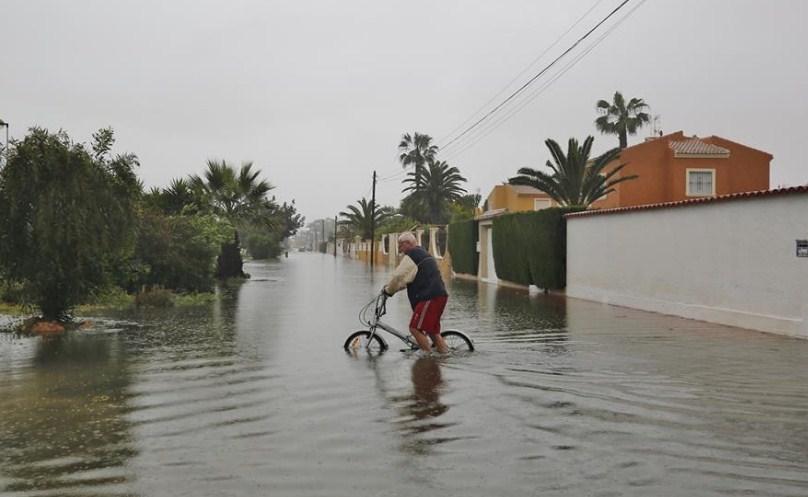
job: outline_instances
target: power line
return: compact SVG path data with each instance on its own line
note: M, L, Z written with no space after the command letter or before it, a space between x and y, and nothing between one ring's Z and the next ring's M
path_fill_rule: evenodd
M467 124L490 104L507 91L507 89L527 72L552 49L597 7L604 1L598 0L581 16L563 33L550 45L547 47L520 72L499 91L464 121L444 136L437 142L442 142L449 138L457 131Z
M444 145L438 148L444 148L444 149L467 134L498 111L509 102L525 90L529 86L551 68L560 60L579 45L582 41L589 37L592 33L621 9L631 0L623 0L618 6L586 33L550 63L499 104L470 126L457 136Z
M621 24L626 20L640 7L647 1L645 0L640 0L640 2L635 6L622 18L613 25L580 54L576 55L574 59L551 77L548 81L524 98L517 107L510 109L507 114L492 122L487 123L486 125L476 130L474 134L470 135L466 138L466 144L461 147L450 151L446 158L448 160L457 157L481 141L529 104L548 89L551 85L571 69L581 60L590 53L604 40Z

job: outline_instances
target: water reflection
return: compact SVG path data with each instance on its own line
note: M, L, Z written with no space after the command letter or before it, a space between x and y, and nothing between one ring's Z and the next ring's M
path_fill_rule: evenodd
M0 473L5 492L31 492L37 490L92 488L95 493L128 490L133 477L127 469L128 462L137 453L126 414L129 410L127 389L131 382L129 369L122 353L119 337L70 336L39 341L28 368L21 374L13 389L5 389L3 407L0 411Z
M449 407L440 402L440 390L443 384L439 360L432 356L424 356L415 360L412 367L411 376L413 391L410 404L407 405L407 409L415 419L420 420L427 418L436 418L445 413ZM417 428L413 431L420 432L427 430Z
M700 495L769 495L802 497L808 494L805 416L808 412L808 343L675 318L462 281L452 281L445 325L469 331L478 344L477 353L447 357L422 357L392 349L377 358L345 356L341 346L349 333L358 329L356 311L376 293L385 275L380 268L372 281L366 265L319 254L292 255L280 262L250 264L253 280L224 290L219 301L199 307L137 311L120 317L138 325L98 325L99 335L80 333L54 343L7 338L0 340L0 494L33 496L98 495L304 495L308 496L443 495ZM405 324L411 310L404 297L388 302L390 324Z

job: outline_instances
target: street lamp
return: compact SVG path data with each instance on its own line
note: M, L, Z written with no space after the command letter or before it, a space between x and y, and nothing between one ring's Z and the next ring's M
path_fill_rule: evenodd
M8 123L1 119L0 120L0 126L4 126L5 128L5 141L4 145L6 154L6 159L5 164L7 165L8 164L9 156L9 127Z

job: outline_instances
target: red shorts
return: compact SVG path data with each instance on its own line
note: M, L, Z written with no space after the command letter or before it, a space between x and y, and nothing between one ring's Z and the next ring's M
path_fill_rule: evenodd
M418 302L415 307L409 326L416 329L432 335L440 334L440 320L448 298L447 296L439 296L430 300Z

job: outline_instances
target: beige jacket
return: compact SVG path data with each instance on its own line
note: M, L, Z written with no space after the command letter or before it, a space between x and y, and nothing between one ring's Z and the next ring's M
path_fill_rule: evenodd
M384 287L385 292L390 295L392 295L404 288L415 279L418 271L418 267L412 259L408 256L404 256L400 263L393 273L392 277Z

